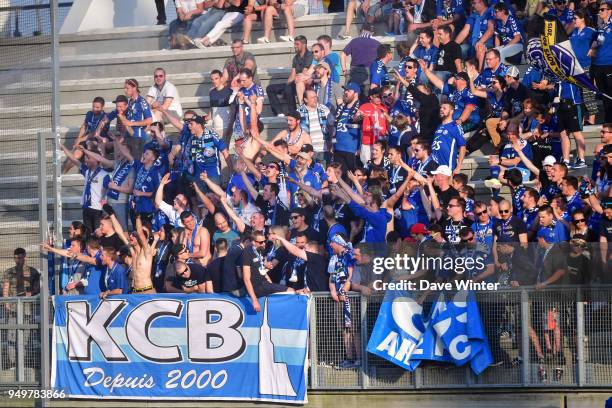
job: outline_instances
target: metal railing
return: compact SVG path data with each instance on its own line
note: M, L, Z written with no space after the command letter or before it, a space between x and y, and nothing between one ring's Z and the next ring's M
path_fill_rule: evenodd
M350 297L353 319L351 338L344 334L342 307L327 294L317 293L312 295L311 310L309 357L310 361L309 388L321 390L357 389L415 389L529 387L591 388L612 386L612 290L608 287L595 288L570 288L542 290L523 289L478 293L479 308L494 359L502 364L489 367L479 376L474 375L469 366L457 367L453 365L425 362L413 373L364 351L383 300L382 295L362 296L352 293ZM0 298L0 387L36 387L40 385L40 361L41 355L39 305L38 297L23 298ZM347 348L352 345L360 362L357 367L343 368L340 363L347 358ZM550 312L556 313L556 327L547 326ZM534 346L536 338L541 350ZM559 352L553 353L556 346Z

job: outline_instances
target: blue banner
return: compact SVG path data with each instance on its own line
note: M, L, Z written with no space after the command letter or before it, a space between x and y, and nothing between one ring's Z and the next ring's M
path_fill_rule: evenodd
M423 307L413 298L411 293L400 291L393 291L386 294L368 344L367 351L411 371L415 370L423 359L453 363L459 367L469 362L473 371L478 374L485 370L493 361L476 302L466 292L459 292L449 300L443 295L433 304L427 321L423 317Z
M114 296L103 301L93 296L56 296L53 339L52 386L58 390L64 390L67 396L77 398L249 400L300 403L306 402L306 367L308 336L308 297L301 295L274 295L260 301L263 310L256 314L249 299L223 295L182 295L160 294Z

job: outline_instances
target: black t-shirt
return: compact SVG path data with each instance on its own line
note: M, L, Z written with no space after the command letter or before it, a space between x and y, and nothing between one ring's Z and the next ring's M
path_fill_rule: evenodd
M519 242L519 234L527 234L527 229L525 224L519 217L513 216L505 221L501 219L497 219L494 225L494 234L497 238L497 242Z
M114 233L114 234L108 237L104 236L99 239L101 247L111 247L115 249L115 250L119 250L124 244L117 233Z
M511 276L510 280L515 280L521 285L533 285L536 283L537 275L537 271L533 260L528 251L521 247L517 247L512 255L509 266Z
M567 257L567 283L571 285L579 285L588 283L590 274L590 263L589 259L584 254L580 254L580 255L576 257L570 256Z
M337 222L343 225L346 231L350 231L351 227L351 221L355 219L355 217L353 213L350 209L348 205L342 202L333 200L330 194L324 194L322 201L323 205L330 205L334 208L335 214L335 218ZM328 225L322 220L320 224L321 237L326 237Z
M217 293L221 292L222 288L222 283L223 269L225 260L225 256L219 257L214 259L209 263L207 268L210 279L213 284L213 292Z
M451 186L446 190L445 191L441 191L438 186L434 186L434 190L435 190L442 208L445 212L447 205L453 197L457 197L459 196L459 192Z
M452 220L450 217L440 222L440 225L443 227L445 240L450 243L458 243L461 241L460 236L460 232L462 228L466 227L471 229L473 221L467 218L457 221Z
M252 284L254 288L259 288L263 286L266 282L265 276L269 270L266 269L264 264L266 259L265 254L261 254L252 246L248 246L250 247L245 248L243 256L243 266L250 266L250 279ZM257 292L257 289L254 290Z
M608 220L604 215L600 221L600 237L604 237L607 239L608 243L612 243L612 220Z
M243 252L243 247L238 244L233 244L229 249L223 264L223 271L221 283L222 292L228 292L242 288L244 285L242 278Z
M562 269L567 270L567 259L566 255L558 244L554 244L552 248L548 251L544 257L540 273L540 281L544 281L553 275L557 270ZM568 283L568 275L566 272L560 279L553 283L553 285L563 285Z
M176 279L175 286L179 288L183 287L187 288L191 288L195 286L199 285L211 280L206 268L204 266L197 264L191 263L187 265L191 272L188 278L176 275L175 278Z
M267 248L266 255L266 261L273 262L271 261L276 261L276 266L269 271L268 275L273 283L279 283L281 280L284 266L290 257L290 255L284 246L279 247L277 248L272 245L270 248Z
M211 107L224 107L231 106L229 102L233 91L230 87L225 87L219 90L213 87L209 92L210 104Z
M306 251L307 259L306 282L307 286L311 292L329 291L327 268L327 264L324 256L312 252Z
M451 41L446 44L440 44L437 63L434 67L434 71L448 71L453 74L457 73L457 69L455 63L455 59L461 59L461 48L455 41Z
M255 201L255 205L259 208L266 219L266 225L272 226L275 225L289 225L289 211L286 207L281 201L277 199L275 204L273 207L267 200L266 202L260 194Z
M300 57L298 53L293 57L292 64L292 68L294 68L297 74L302 73L305 68L309 68L312 64L313 56L313 52L306 50L303 57Z
M390 187L389 193L393 195L405 181L408 174L406 170L401 167L391 166L388 172Z
M506 91L505 104L503 110L508 113L512 118L522 112L522 104L524 100L528 98L528 91L525 85L519 82L519 86L515 89L513 87L509 86Z

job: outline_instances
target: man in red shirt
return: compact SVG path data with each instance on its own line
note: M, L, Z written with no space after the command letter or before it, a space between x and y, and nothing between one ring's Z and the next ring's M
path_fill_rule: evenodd
M382 103L381 94L381 88L376 88L369 91L369 102L360 106L357 115L362 118L362 144L360 152L360 159L365 165L371 158L371 146L378 140L386 137L391 119L388 113L388 108Z

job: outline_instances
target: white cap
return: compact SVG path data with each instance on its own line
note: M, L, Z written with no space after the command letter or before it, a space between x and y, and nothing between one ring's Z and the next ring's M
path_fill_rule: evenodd
M450 177L451 175L452 177L452 172L449 166L444 165L440 165L437 169L432 171L431 174L436 175L434 174L439 174Z
M507 68L506 75L516 78L517 78L520 76L520 72L518 68L517 67L512 65Z
M546 156L542 163L543 166L553 166L557 162L554 156L550 155Z

